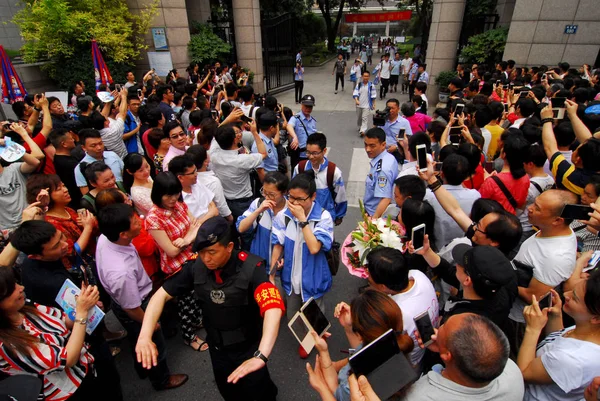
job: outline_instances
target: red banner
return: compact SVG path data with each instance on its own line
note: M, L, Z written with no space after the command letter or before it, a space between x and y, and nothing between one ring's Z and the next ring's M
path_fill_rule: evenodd
M376 22L396 21L403 20L411 20L412 11L409 10L405 11L386 12L376 13L365 13L345 14L345 23L351 23L355 22L359 23Z

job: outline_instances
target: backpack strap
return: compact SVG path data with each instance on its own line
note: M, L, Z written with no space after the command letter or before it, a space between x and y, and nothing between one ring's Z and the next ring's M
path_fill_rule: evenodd
M505 185L500 179L498 176L494 175L492 176L491 176L494 181L503 193L512 207L516 210L518 205L517 202L512 195Z
M251 118L253 118L252 114L254 109L255 109L255 108L254 104L253 106L250 107L252 108L250 108L248 117Z
M327 185L334 203L335 205L335 200L337 195L335 191L334 182L334 177L336 166L334 162L328 161L327 172Z
M530 181L531 184L537 189L540 194L544 192L540 185L534 181Z
M306 164L307 164L307 160L303 160L298 163L298 173L301 174L305 172Z

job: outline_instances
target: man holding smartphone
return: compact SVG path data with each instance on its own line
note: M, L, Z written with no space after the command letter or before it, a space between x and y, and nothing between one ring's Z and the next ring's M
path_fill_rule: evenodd
M410 136L413 134L412 129L408 120L399 114L400 112L400 104L398 100L393 98L386 101L386 106L389 110L389 114L384 126L382 127L386 135L386 147L388 152L394 156L399 163L408 156L401 157L403 156L398 150L398 145L399 135L401 130L404 129L404 136Z

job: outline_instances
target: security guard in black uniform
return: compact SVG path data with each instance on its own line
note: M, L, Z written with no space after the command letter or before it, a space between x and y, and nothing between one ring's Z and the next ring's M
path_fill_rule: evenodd
M201 304L215 379L219 390L224 399L228 401L255 400L276 400L277 388L271 379L266 365L278 334L280 320L285 308L280 292L268 279L264 260L257 256L241 251L234 250L229 223L223 217L212 217L203 223L198 232L193 249L198 255L197 263L184 265L183 269L170 278L152 297L145 312L143 323L136 348L137 358L146 369L156 365L158 353L152 339L152 333L161 314L164 304L172 298L194 290Z

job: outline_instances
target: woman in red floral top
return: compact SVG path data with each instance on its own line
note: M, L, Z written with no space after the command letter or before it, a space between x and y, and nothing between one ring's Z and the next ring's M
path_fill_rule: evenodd
M146 228L158 245L161 258L161 269L168 275L178 272L185 263L193 263L192 258L194 254L191 249L200 225L197 220L190 213L185 203L180 201L182 187L178 178L170 172L162 172L157 175L152 188L151 197L154 204L146 217ZM182 335L185 343L197 351L204 351L209 348L195 335L195 331L201 324L201 314L199 304L192 292L185 296L178 298L178 307L182 330Z
M39 174L30 176L27 182L27 199L28 203L34 203L41 190L47 190L49 193L46 216L46 220L56 227L59 231L63 232L67 240L69 247L69 252L62 260L66 269L70 269L75 265L77 254L74 247L76 243L84 254L93 258L95 254L95 237L94 233L97 225L96 219L93 214L86 210L82 211L81 216L74 210L66 206L71 202L71 197L66 187L57 175L43 175Z

